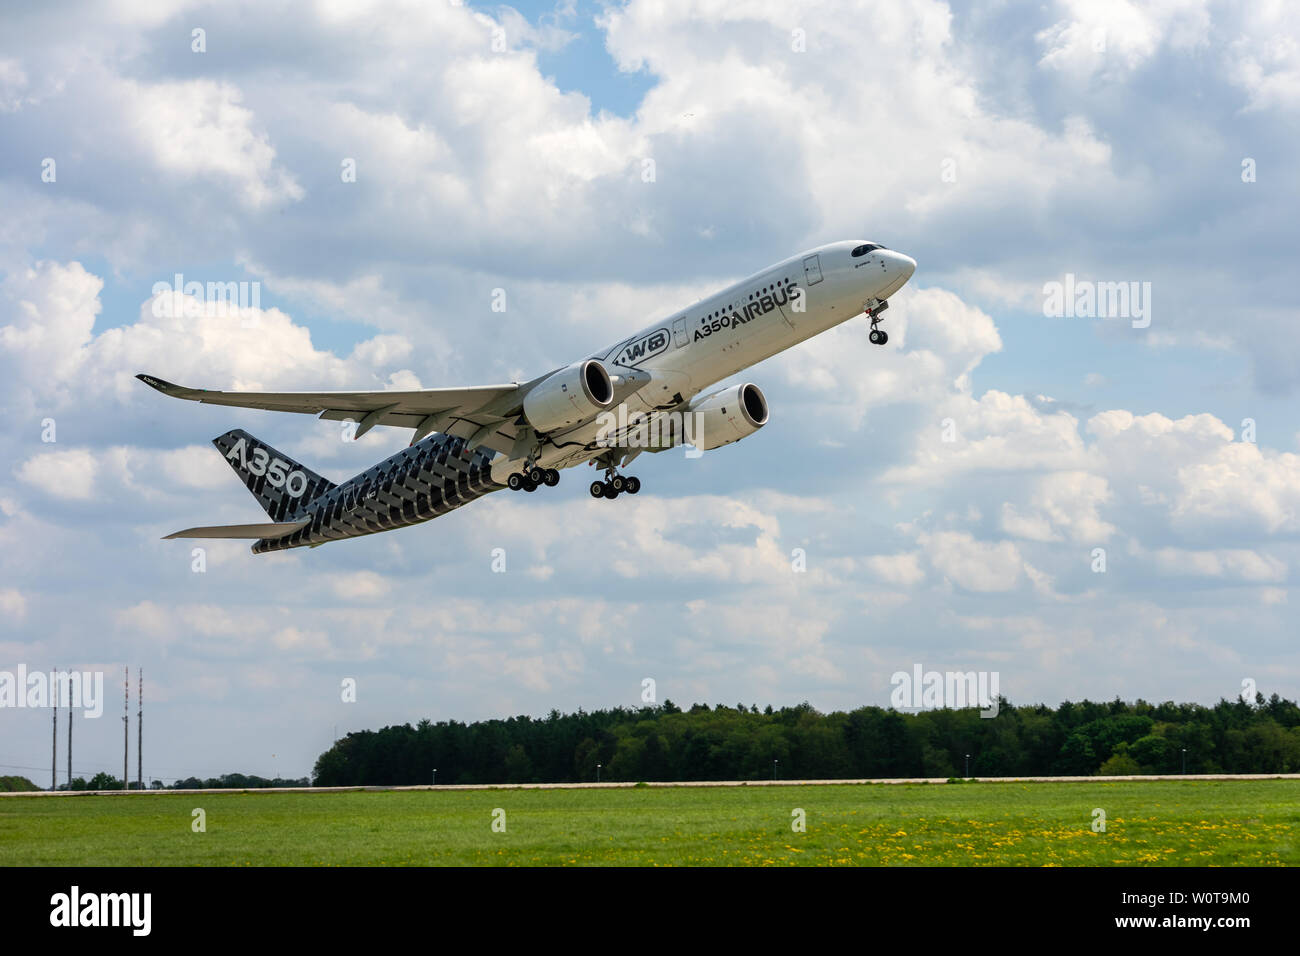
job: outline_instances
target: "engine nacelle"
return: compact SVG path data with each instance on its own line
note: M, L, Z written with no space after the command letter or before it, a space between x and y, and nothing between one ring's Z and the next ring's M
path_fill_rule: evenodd
M710 450L739 440L753 433L767 423L770 409L762 392L756 385L747 383L733 386L692 401L688 408L690 420L685 422L686 440L700 450Z
M576 425L608 407L613 401L614 389L608 372L599 360L589 359L559 370L532 388L524 398L523 407L524 416L536 432L545 433Z

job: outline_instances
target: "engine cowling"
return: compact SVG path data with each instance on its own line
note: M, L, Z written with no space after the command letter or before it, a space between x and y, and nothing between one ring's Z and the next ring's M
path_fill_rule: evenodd
M739 440L753 433L767 423L769 416L769 407L761 390L754 384L746 383L733 386L692 401L688 407L691 421L685 422L686 440L701 450L710 450Z
M529 424L539 433L547 433L577 424L610 406L614 395L613 383L602 363L593 358L559 370L532 388L524 398L523 413Z

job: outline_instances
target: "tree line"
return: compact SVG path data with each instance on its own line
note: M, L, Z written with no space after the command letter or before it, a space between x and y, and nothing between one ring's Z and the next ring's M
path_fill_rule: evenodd
M177 780L169 786L158 780L153 780L143 789L160 790L167 789L178 790L201 789L263 789L277 787L306 787L312 784L308 778L287 779L281 778L265 778L255 775L232 773L216 777L204 778L190 777ZM124 790L122 779L106 772L101 772L88 779L76 776L69 784L59 785L58 790L87 791ZM129 789L138 789L136 781L129 781Z
M1300 771L1300 706L1275 694L1267 700L1220 700L1217 704L1067 701L1055 708L1046 705L1014 706L1000 698L997 716L983 719L977 709L939 709L905 712L871 706L823 714L807 703L782 708L696 704L686 711L665 700L661 705L563 714L555 710L543 719L524 716L475 722L429 721L350 733L319 756L311 781L317 786L447 784L608 781L807 779L925 777L1195 773L1267 773Z

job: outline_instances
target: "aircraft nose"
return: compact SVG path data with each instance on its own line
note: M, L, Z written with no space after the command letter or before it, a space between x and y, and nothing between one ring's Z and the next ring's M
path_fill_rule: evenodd
M916 261L910 257L898 252L890 250L883 253L885 269L885 288L875 294L881 298L888 298L904 286L914 273L916 268Z
M895 253L895 260L893 264L898 271L900 277L904 282L911 278L915 271L916 267L916 261L910 257L900 253Z

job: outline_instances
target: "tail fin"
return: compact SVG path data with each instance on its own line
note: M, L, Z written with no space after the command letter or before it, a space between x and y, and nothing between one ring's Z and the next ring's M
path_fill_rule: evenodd
M213 443L259 502L273 521L280 522L294 515L310 501L337 486L329 481L241 429L234 429L214 439Z

